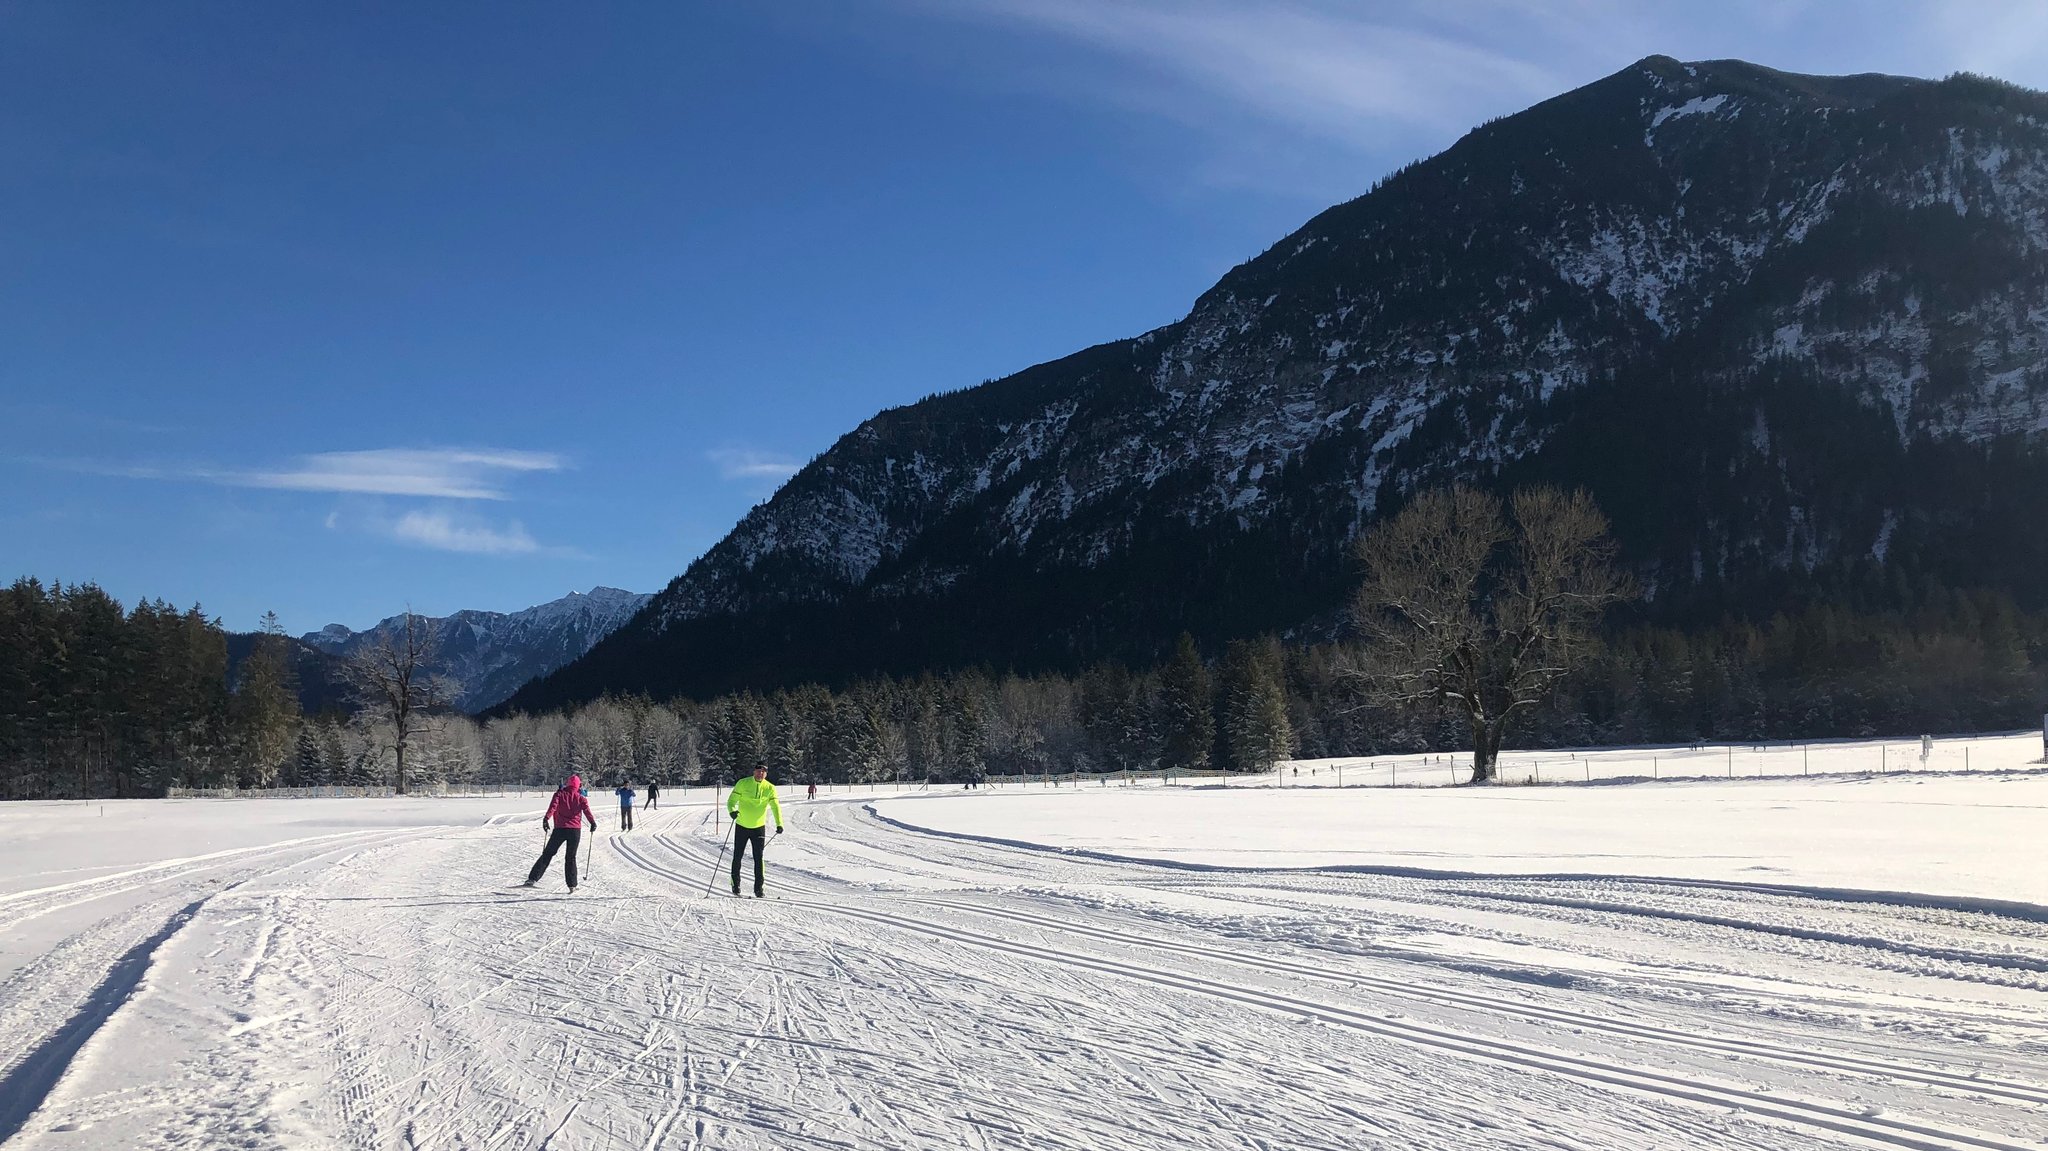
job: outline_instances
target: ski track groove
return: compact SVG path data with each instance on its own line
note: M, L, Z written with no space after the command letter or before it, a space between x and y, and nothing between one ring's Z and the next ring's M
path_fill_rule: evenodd
M1356 1010L1325 1004L1306 1009L1307 1016L1320 1021L1488 1060L1536 1068L1614 1087L1761 1114L1781 1121L1900 1147L1932 1150L1964 1146L2002 1151L2031 1151L2034 1145L1934 1125L1862 1114L1832 1104L1739 1088L1734 1085L1688 1080L1646 1069L1611 1069L1601 1063L1554 1051L1538 1051L1459 1034L1446 1029L1390 1020L1375 1020ZM1234 983L1164 974L1113 960L1071 954L834 901L794 900L812 909L996 950L999 950L1240 1001L1299 1018L1306 1011L1288 999ZM1848 1060L1790 1060L1794 1053L1744 1050L1733 1044L1715 1047L1727 1054L1788 1058L1788 1061L1810 1062L1831 1070L1863 1070L1866 1074L1905 1077L1965 1091L1986 1092L1986 1083L1914 1068L1842 1066ZM1024 920L1043 930L1091 934L1071 923L922 897L904 897L903 901ZM1248 963L1241 955L1219 954L1212 949L1164 946L1155 940L1093 931L1120 944L1178 951L1237 963ZM1656 1030L1610 1027L1635 1039L1687 1042L1694 1046L1716 1046L1697 1039ZM681 883L682 874L621 845L620 854L636 865ZM2024 1085L1995 1083L1988 1086L2026 1102L2042 1102L2043 1094ZM1255 966L1342 980L1323 971L1251 959ZM686 859L698 855L670 839L656 835L655 842ZM1483 997L1463 996L1463 1003L1497 1010L1506 1004Z
M1479 1008L1642 1039L1884 1078L1904 1079L1954 1090L1993 1095L2048 1108L2048 1088L1944 1072L1935 1069L1884 1063L1846 1054L1811 1054L1750 1040L1680 1032L1471 992L1448 989L1425 989L1398 981L1184 943L1175 943L968 902L911 896L903 901L1031 924L1045 931L1061 931L1133 946L1146 947L1351 986L1370 987L1381 993L1426 1002Z
M1908 1112L1915 1100L2003 1120L2048 1110L2048 1087L2009 1073L1975 1074L1898 1059L1913 1041L1872 1034L1839 1051L1799 1017L1770 1031L1701 1029L1696 986L1677 985L1658 1019L1551 985L1498 994L1500 984L1399 979L1402 968L1435 961L1398 940L1463 922L1441 908L1593 928L1713 942L1729 955L1770 946L1816 968L1854 950L1866 966L1891 954L1918 979L2022 991L2036 963L2048 929L2033 923L2002 934L1984 916L1939 909L1845 908L1777 893L1687 891L1640 880L1573 884L1566 899L1531 883L1172 872L923 835L888 824L852 798L793 806L789 840L774 840L771 899L699 898L726 822L718 803L641 812L642 831L591 837L611 894L503 893L490 877L524 871L534 845L512 817L493 828L378 830L349 841L264 847L287 861L189 859L0 898L0 910L46 915L98 899L162 889L146 903L89 926L0 986L0 1012L17 1019L35 975L90 970L82 958L148 935L147 916L199 893L190 915L222 932L202 969L248 1007L220 1029L236 1060L190 1094L117 1090L65 1102L100 1119L206 1108L254 1092L261 1072L294 1051L325 1062L311 1125L350 1149L635 1146L639 1151L937 1147L1090 1151L1103 1146L1284 1149L1658 1146L1785 1149L1818 1141L1935 1151L2037 1151L2043 1146ZM1286 901L1306 924L1336 908L1408 904L1419 913L1386 944L1354 928L1289 935L1271 908ZM1889 1110L1808 1097L1868 1081ZM393 872L398 847L436 837L436 861ZM313 871L310 880L216 890L222 880ZM1994 1014L1992 989L1954 1011ZM260 1098L224 1118L262 1120ZM178 1147L188 1124L146 1145ZM1629 989L1643 997L1655 978L1636 971ZM2023 1045L1987 1061L2022 1066ZM446 927L425 938L416 925L429 915ZM1501 1127L1503 1090L1519 1129ZM1516 942L1507 926L1469 931ZM1870 925L1896 924L1898 948Z
M1637 1039L1658 1040L1739 1055L1756 1056L1881 1077L1901 1078L1960 1091L1992 1094L2027 1102L2048 1102L2048 1091L2026 1085L1843 1056L1823 1058L1755 1042L1699 1036L1665 1029L1619 1025L1582 1013L1549 1010L1501 998L1456 991L1423 994L1410 984L1251 957L1214 948L1180 946L1179 951L1203 957L1358 986L1370 986L1387 993L1520 1014L1572 1026L1594 1028ZM1039 924L1043 933L1055 931L1091 933L1120 943L1166 946L1157 940L1089 929L1069 920L1053 920L1013 911L998 911L984 906L923 896L904 896L904 900ZM663 845L684 854L679 845L666 841Z
M810 908L942 938L1241 1002L1299 1018L1335 1023L1388 1038L1420 1043L1476 1058L1549 1071L1597 1083L1716 1106L1731 1107L1840 1134L1929 1151L1961 1146L1998 1151L2039 1151L2036 1145L1879 1117L1863 1117L1835 1105L1675 1077L1646 1069L1609 1069L1598 1062L1559 1052L1542 1052L1428 1026L1371 1019L1358 1010L1320 1003L1306 1010L1279 996L1214 980L1152 972L1131 964L1074 955L961 930L942 928L888 913L805 901Z

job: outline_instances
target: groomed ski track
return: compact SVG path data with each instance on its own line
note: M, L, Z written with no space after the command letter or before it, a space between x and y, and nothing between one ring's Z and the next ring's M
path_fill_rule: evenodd
M2035 1148L2048 1143L2048 924L1966 911L1633 879L1459 878L1159 867L921 832L855 798L791 802L788 835L769 837L771 899L732 898L720 863L723 815L701 803L640 814L633 834L601 833L586 885L567 895L557 866L538 890L514 890L541 843L533 820L352 832L217 853L0 894L0 926L49 932L55 941L2 983L0 1147L669 1148ZM899 816L921 801L901 797L878 805Z

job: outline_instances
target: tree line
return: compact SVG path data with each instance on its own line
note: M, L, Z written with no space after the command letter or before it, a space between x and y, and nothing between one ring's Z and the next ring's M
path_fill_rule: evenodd
M851 783L1130 770L1266 770L1277 760L1444 751L1470 753L1481 781L1503 744L1538 747L1660 742L1732 742L2031 727L2048 699L2048 616L2023 612L2005 592L1950 589L1926 578L1879 611L1827 604L1704 628L1600 627L1605 609L1634 593L1613 569L1604 520L1583 494L1536 488L1506 499L1457 488L1425 494L1367 534L1355 552L1362 577L1345 637L1315 644L1257 636L1204 653L1187 634L1156 667L1101 662L1076 672L1022 675L979 668L693 699L605 697L577 707L479 720L449 710L454 692L425 672L435 641L422 618L344 669L360 707L301 715L287 639L269 616L245 658L231 667L220 621L151 600L127 611L97 587L18 581L0 595L0 794L13 798L160 795L169 787L545 785L573 769L599 785L724 783L765 762L779 782Z
M24 577L0 592L0 794L10 798L152 796L172 786L270 787L297 734L302 720L285 636L271 615L231 684L227 633L197 605L183 611L159 599L140 602L130 611L94 584L48 585Z
M231 664L226 629L197 606L182 611L155 599L127 609L94 584L49 585L24 577L0 593L0 794L10 799L158 796L170 788L369 787L436 784L541 785L572 769L605 786L623 782L681 784L731 780L763 761L783 780L868 782L897 779L970 780L993 774L1043 774L1161 767L1263 769L1295 748L1283 682L1286 654L1274 638L1236 643L1220 661L1206 661L1186 637L1166 666L1137 672L1108 664L1077 677L1000 675L984 670L860 682L837 692L813 685L769 694L739 693L707 701L606 698L572 710L478 721L441 704L454 693L420 670L433 645L412 632L344 672L356 690L357 710L301 713L288 640L271 615L240 662Z
M1274 636L1232 644L1208 659L1184 636L1167 662L1144 670L1103 662L1075 675L1014 676L981 669L940 676L865 679L837 691L813 685L765 694L737 693L703 701L610 697L568 710L444 724L418 744L427 770L477 782L543 784L572 769L608 788L619 783L724 784L763 761L777 782L851 783L1164 769L1257 771L1280 759L1474 751L1471 711L1460 702L1377 692L1359 670L1373 658L1361 640L1287 646ZM2003 594L1933 589L1913 611L1864 616L1826 607L1699 631L1635 627L1585 638L1572 674L1518 715L1508 734L1513 746L1548 747L1644 743L1735 742L2023 728L2035 723L2048 692L2048 618L2022 615Z

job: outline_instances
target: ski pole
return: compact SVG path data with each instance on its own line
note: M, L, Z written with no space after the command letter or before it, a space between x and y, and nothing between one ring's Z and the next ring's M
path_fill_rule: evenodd
M590 876L594 859L594 850L597 830L594 825L591 830L589 845L586 855L586 862L584 870L584 879L587 880Z
M728 845L737 839L737 824L734 820L732 834L721 840L721 849L714 862L714 866L707 882L704 897L708 898L715 884L724 855Z

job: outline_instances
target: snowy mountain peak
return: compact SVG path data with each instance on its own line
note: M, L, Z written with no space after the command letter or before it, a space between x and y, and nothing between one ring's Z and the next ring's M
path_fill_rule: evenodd
M1020 667L1156 657L1182 629L1209 643L1241 635L1334 626L1345 591L1347 541L1421 488L1447 483L1585 485L1606 510L1657 611L1717 614L1872 561L1952 587L1999 586L2023 602L2048 601L2048 554L2033 505L1984 499L2048 486L2048 96L1980 77L1806 76L1737 61L1653 58L1489 124L1315 218L1218 280L1178 323L871 417L799 472L665 589L616 639L514 701L528 708L620 690L697 694L990 661ZM1990 580L1982 539L2025 539L2029 559L2002 555Z
M586 654L596 643L629 621L652 597L600 585L585 593L571 591L562 598L511 613L465 610L430 620L439 641L434 670L461 685L455 704L464 711L480 711L501 701L528 681ZM346 656L370 636L403 628L404 616L390 616L361 634L336 623L302 637L307 644L333 655Z

